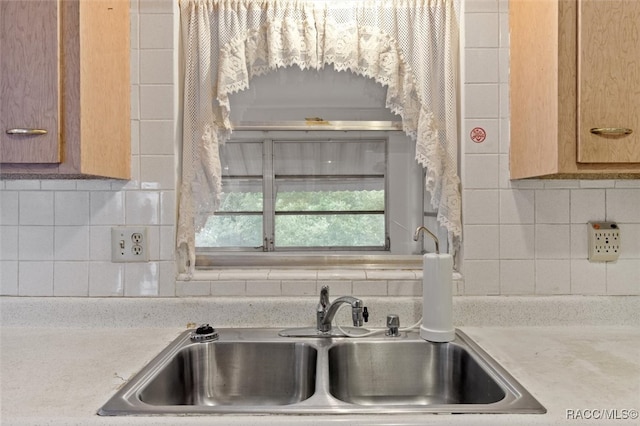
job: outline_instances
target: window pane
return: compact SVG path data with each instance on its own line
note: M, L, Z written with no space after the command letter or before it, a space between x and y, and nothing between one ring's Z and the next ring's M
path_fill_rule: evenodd
M223 178L223 192L221 195L221 202L218 211L225 212L262 212L263 206L263 194L262 179L227 179Z
M300 142L278 141L274 142L274 171L276 176L281 175L383 175L385 171L385 141L366 141L357 140L353 141L308 141Z
M220 156L223 176L262 176L263 172L262 163L262 142L233 142L229 141L220 147Z
M256 215L214 215L209 218L206 225L202 231L196 234L196 246L199 247L258 247L263 245L262 236L262 229L263 223L262 214Z
M303 181L278 181L276 185L277 190L276 197L276 212L291 211L377 211L384 212L385 208L384 191L384 179L362 179L349 182L331 181L324 180L320 181L311 180Z
M220 205L216 213L209 218L203 230L196 234L196 247L207 248L255 248L263 245L263 167L262 142L234 142L230 141L220 147L221 162L223 178Z
M364 247L369 246L384 247L385 240L384 214L304 215L277 215L275 219L275 247Z

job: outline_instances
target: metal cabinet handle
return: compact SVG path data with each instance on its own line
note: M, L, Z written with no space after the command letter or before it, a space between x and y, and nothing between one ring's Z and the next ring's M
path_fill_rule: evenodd
M628 135L634 132L633 130L628 128L619 128L616 127L612 128L594 128L590 129L590 133L598 135L606 135L615 136Z
M44 135L48 133L47 130L41 129L33 129L17 128L13 128L15 129L10 129L6 130L6 133L12 135Z

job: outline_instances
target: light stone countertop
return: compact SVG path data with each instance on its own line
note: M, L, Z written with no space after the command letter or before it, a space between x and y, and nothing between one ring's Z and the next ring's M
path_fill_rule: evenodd
M0 300L3 326L0 330L0 421L2 425L157 425L193 424L212 425L290 425L359 424L366 425L401 424L413 425L442 424L500 425L605 424L640 424L640 420L567 420L567 410L610 409L622 416L623 410L640 410L640 328L635 324L598 326L573 324L560 326L515 324L506 327L465 325L459 327L492 356L548 409L547 414L493 415L396 415L248 416L228 415L183 417L167 416L143 417L100 417L95 413L122 385L174 339L186 327L162 324L156 327L118 326L120 320L107 321L100 327L86 327L87 322L113 317L113 312L106 309L94 312L93 318L78 318L65 326L46 321L42 314L46 309L23 313L20 325L6 318L8 311L17 316L14 303L22 308L38 306L39 300L15 300ZM72 301L61 302L68 311ZM49 305L59 303L45 299L42 303ZM31 322L28 318L38 318L37 323Z

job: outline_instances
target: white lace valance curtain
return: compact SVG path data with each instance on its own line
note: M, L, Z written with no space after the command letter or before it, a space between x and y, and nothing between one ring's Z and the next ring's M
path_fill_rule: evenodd
M328 66L366 76L387 87L386 106L402 118L403 129L416 143L416 159L426 170L426 188L431 195L432 206L438 210L438 222L448 230L450 247L454 249L459 245L461 234L461 211L459 178L457 174L457 118L456 95L458 28L452 0L180 0L184 66L183 165L180 193L177 243L183 272L190 273L195 266L195 233L216 209L221 191L221 173L219 146L227 140L231 132L229 94L248 88L252 78L285 67L296 65L302 69L317 69Z

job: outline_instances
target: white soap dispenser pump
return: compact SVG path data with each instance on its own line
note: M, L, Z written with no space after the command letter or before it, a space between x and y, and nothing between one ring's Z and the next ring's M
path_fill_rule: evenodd
M419 335L425 340L433 342L448 342L454 340L455 334L452 317L452 287L453 257L449 254L440 254L439 249L439 243L437 237L424 226L419 226L415 232L413 240L417 241L422 230L435 240L436 253L427 253L423 255L423 317Z

